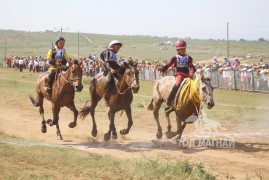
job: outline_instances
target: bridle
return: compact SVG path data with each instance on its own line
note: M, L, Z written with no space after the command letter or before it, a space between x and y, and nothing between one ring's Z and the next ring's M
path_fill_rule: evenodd
M198 108L195 102L194 103L194 98L191 98L191 100L195 107L198 118L200 114L201 116L201 111L203 104L200 103L200 106L198 110ZM200 102L203 101L205 103L207 102L205 101L209 98L208 97L212 96L212 93L210 92L208 93L207 91L206 95L202 96L202 100L200 100ZM201 81L201 79L196 83L201 83L201 82L205 84L205 83ZM197 90L199 93L200 95L200 90L197 89Z
M83 79L81 78L68 78L66 79L63 74L62 71L63 70L60 70L60 74L62 78L63 78L65 82L70 84L71 85L75 87L76 85L75 86L74 81ZM70 70L69 74L72 73ZM58 86L58 83L57 84Z
M133 80L127 83L126 83L128 87L127 89L126 89L122 92L120 92L120 90L116 83L117 82L114 82L117 90L120 95L124 95L128 90L132 88L131 84L136 80L136 77L134 77ZM113 78L115 78L113 74L112 73Z

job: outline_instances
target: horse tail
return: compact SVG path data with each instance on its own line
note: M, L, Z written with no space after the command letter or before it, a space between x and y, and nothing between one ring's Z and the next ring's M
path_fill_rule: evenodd
M87 105L89 106L85 106L81 109L83 110L80 110L79 115L82 119L83 121L85 119L90 112L91 110L91 105Z
M39 102L36 98L35 100L30 94L29 97L32 103L35 107L38 107L39 106Z
M153 99L153 97L150 103L150 105L149 103L146 107L148 111L153 111L154 110Z

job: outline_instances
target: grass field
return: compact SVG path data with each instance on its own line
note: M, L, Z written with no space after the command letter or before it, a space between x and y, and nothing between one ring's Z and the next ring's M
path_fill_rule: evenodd
M145 158L136 160L122 160L106 155L100 155L70 148L50 147L38 142L29 142L19 138L8 136L0 132L0 152L1 157L0 174L0 179L198 179L213 179L215 177L206 172L201 164L192 164L185 161L173 161L169 159L162 158L154 160ZM12 142L12 144L1 143L2 142ZM13 145L17 143L21 145ZM30 145L34 143L35 145Z
M173 46L167 46L168 50L160 50L160 46L154 46L155 43L159 43L169 41L175 42L177 38L159 37L143 36L109 35L82 33L79 34L79 57L87 57L89 53L95 53L99 56L100 52L101 53L111 40L116 39L122 41L124 45L122 49L120 50L119 55L125 58L131 55L134 59L143 60L155 61L158 60L168 60L176 53ZM4 39L6 39L6 48L7 56L11 54L19 56L46 56L47 52L51 45L60 34L60 32L31 32L8 30L0 30L0 60L4 59L5 46ZM224 40L209 40L187 39L188 47L188 53L193 57L194 61L198 61L211 59L215 56L218 56L221 61L222 57L227 55L227 42ZM267 41L262 42L256 41L230 41L230 56L231 60L235 56L242 58L248 54L252 54L257 58L251 59L244 59L243 61L248 63L259 62L261 58L268 62L268 56L269 42ZM63 35L66 39L66 48L69 55L74 58L78 57L78 33L72 33L64 32Z

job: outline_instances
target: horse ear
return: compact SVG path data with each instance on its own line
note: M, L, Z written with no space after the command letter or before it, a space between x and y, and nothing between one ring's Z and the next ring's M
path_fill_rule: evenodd
M128 68L129 67L129 63L125 61L124 60L124 64L123 62L125 68Z

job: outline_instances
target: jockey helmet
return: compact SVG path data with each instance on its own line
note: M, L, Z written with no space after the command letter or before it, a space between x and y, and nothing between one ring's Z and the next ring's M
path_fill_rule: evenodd
M175 43L176 50L177 49L183 49L187 47L187 45L185 41L183 40L177 40Z
M118 44L121 46L123 45L120 41L116 40L114 40L110 42L109 47L110 49L113 45Z
M66 40L62 37L57 37L55 43L56 47L57 45L57 44L60 40L64 40L64 41Z

